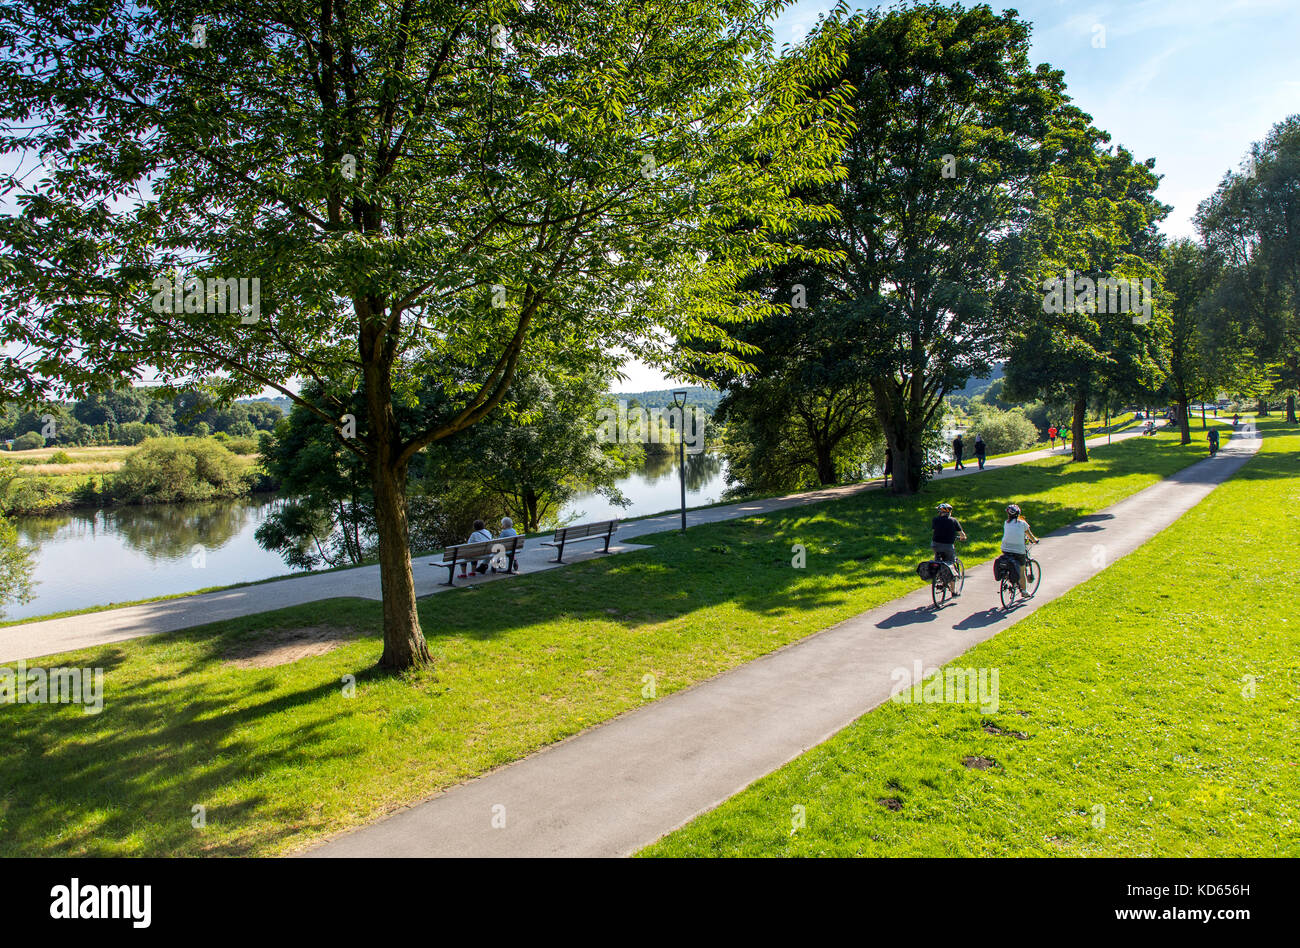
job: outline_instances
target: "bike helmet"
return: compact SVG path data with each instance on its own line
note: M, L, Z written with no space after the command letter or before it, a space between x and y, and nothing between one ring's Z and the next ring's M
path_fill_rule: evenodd
M1019 506L1015 504L1011 504L1006 509L1007 516L1013 516L1018 517L1021 513Z
M945 502L938 505L937 510L940 512L949 511L953 511L953 506L949 503Z

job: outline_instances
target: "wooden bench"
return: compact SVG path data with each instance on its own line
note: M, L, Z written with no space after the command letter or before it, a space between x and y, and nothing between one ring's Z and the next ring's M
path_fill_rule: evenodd
M521 535L485 541L452 545L446 547L443 553L441 564L430 564L446 566L449 571L449 579L444 585L454 585L455 568L459 562L472 564L476 561L493 558L498 555L504 554L509 556L508 570L513 572L516 554L522 547L524 539Z
M605 539L605 548L601 552L608 553L610 541L619 523L617 519L607 521L557 528L552 541L543 541L542 545L558 547L557 557L552 562L562 562L562 556L566 543L576 542L592 539Z

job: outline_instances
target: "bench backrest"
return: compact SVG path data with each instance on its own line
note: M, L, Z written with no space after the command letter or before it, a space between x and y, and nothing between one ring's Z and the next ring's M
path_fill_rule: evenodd
M616 519L558 528L555 532L554 539L556 541L580 539L593 536L604 536L616 529L619 521Z
M495 552L494 548L499 546L503 552L508 553L516 552L523 537L516 536L496 539L489 541L482 541L450 545L443 552L443 562L450 562L455 559L466 560L490 556Z

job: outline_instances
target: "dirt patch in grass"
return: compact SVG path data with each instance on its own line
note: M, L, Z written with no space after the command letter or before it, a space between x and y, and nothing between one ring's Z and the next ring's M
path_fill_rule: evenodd
M897 798L882 798L877 800L878 804L892 811L898 811L902 809L902 801Z
M983 730L990 735L1001 736L1009 736L1021 740L1027 740L1031 737L1026 733L1013 730L1005 730L993 724L987 723L983 725Z
M227 666L241 668L268 668L286 664L308 657L322 655L355 638L357 633L354 629L331 626L311 626L268 630L255 639L242 642L227 653L225 662Z
M994 759L979 756L965 756L962 762L967 768L984 770L999 766Z

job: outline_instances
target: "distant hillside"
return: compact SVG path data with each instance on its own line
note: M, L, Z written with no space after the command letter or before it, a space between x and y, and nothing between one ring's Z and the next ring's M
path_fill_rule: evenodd
M290 399L284 396L278 396L276 397L260 397L256 398L236 399L240 403L268 403L280 409L282 415L287 415L290 411L293 404Z
M983 393L996 381L1003 378L1005 374L1002 365L996 365L989 377L981 379L970 379L962 390L950 394L972 398Z
M701 408L712 414L722 397L722 392L698 386L684 386L680 389L669 389L630 393L611 393L611 397L617 400L635 401L645 408L650 409L656 407L665 408L673 406L673 391L687 391L686 404Z

